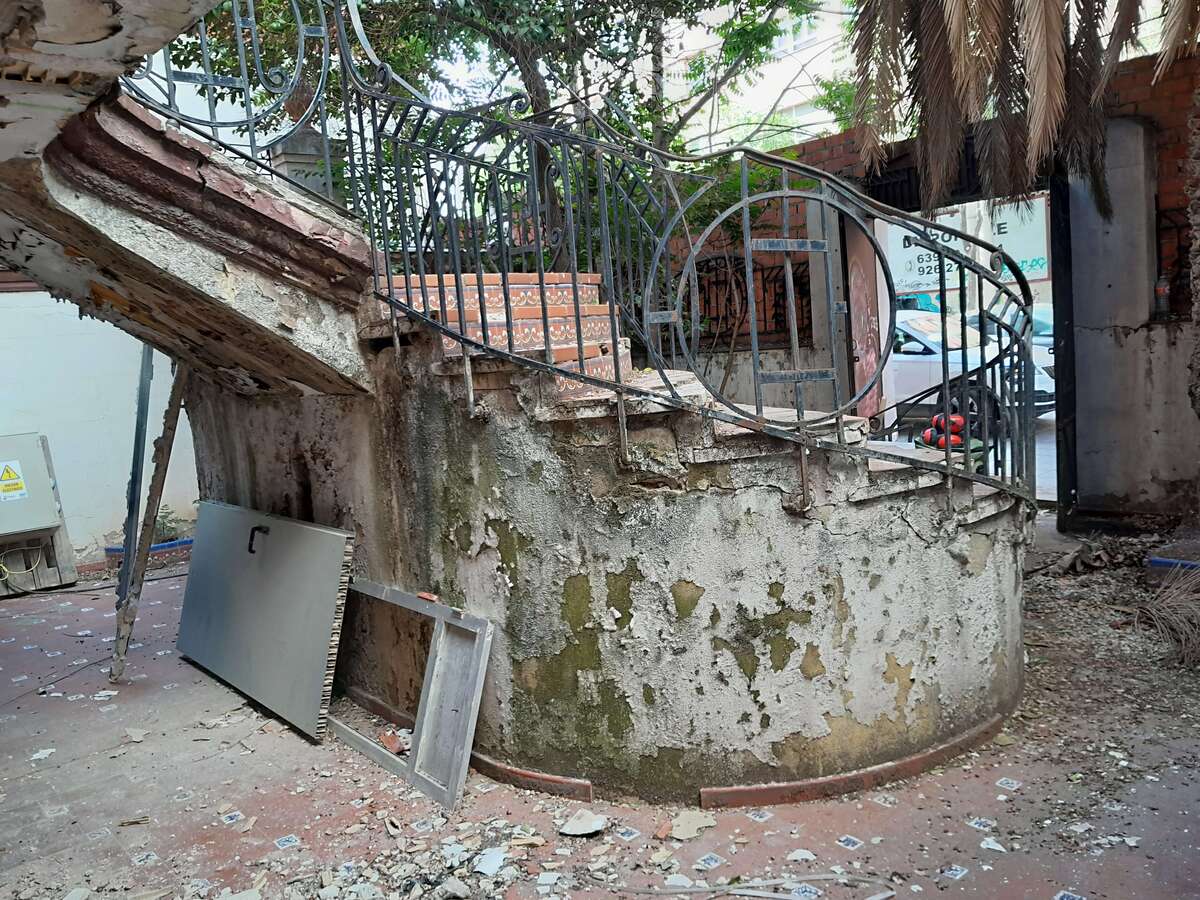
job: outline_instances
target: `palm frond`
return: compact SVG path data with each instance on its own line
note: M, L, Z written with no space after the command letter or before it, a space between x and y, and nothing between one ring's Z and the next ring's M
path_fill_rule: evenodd
M856 65L854 121L860 132L860 144L864 162L872 169L877 169L883 162L883 139L872 111L880 102L879 81L876 70L877 44L879 28L879 7L887 0L863 0L859 4L852 31L852 44Z
M864 0L859 5L853 28L852 43L856 61L856 95L854 115L855 123L861 130L861 150L864 161L870 168L876 169L882 164L885 151L884 141L893 138L898 130L904 107L902 92L905 81L905 62L908 57L904 11L905 3L892 0Z
M1187 55L1195 52L1200 29L1200 11L1195 0L1164 0L1164 23L1161 36L1161 47L1155 71L1155 80L1160 79L1173 62L1182 55Z
M948 45L953 66L954 85L962 105L972 119L977 118L981 108L980 85L984 73L980 71L973 44L974 28L971 20L974 10L970 0L943 0L943 5Z
M1117 0L1112 26L1102 68L1091 100L1092 104L1099 104L1103 100L1103 95L1120 60L1122 51L1132 42L1136 40L1138 17L1142 0Z
M1067 66L1067 105L1057 144L1058 155L1070 172L1086 177L1098 210L1105 219L1111 218L1112 208L1104 170L1106 128L1104 108L1090 101L1096 94L1102 70L1103 47L1100 34L1105 12L1106 0L1075 0L1075 30L1068 53Z
M923 202L928 212L940 201L958 174L965 120L958 93L953 88L955 75L952 48L945 17L936 3L915 2L917 21L915 32L916 47L913 56L912 82L913 104L918 124L917 155L921 173Z
M1028 92L1016 18L1015 0L999 0L1000 40L994 74L988 86L988 105L992 116L976 127L976 150L984 192L992 197L1022 197L1027 196L1034 176L1027 164L1028 126Z
M1062 0L1018 0L1017 8L1024 51L1025 68L1029 94L1029 136L1027 148L1027 164L1032 172L1050 152L1066 108L1064 6Z

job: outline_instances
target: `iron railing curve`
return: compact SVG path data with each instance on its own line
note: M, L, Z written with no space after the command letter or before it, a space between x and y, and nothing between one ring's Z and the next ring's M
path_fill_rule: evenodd
M848 182L813 166L743 145L708 154L682 155L648 145L622 113L620 131L568 88L564 105L526 117L527 101L520 94L466 110L444 109L392 70L371 46L356 0L288 0L298 40L290 71L266 58L253 0L228 0L210 16L230 15L232 25L210 32L202 21L188 38L190 70L174 66L171 46L159 57L123 79L124 88L147 106L260 166L347 205L361 216L376 255L375 290L393 312L429 328L461 357L468 374L472 355L489 355L624 398L646 399L817 448L902 462L1033 498L1032 431L1031 291L1019 265L1000 248L950 226L929 222L865 196ZM877 227L902 231L910 243L936 259L941 378L922 392L882 405L902 304ZM746 275L733 306L747 314L752 402L710 379L700 337L705 324L697 302L697 262L713 242L740 239ZM875 435L894 440L904 402L934 396L943 416L962 415L966 444L957 450L948 433L939 460L899 446L846 440L845 417L865 413L879 422ZM877 353L869 370L857 371L845 339L857 306L842 272L831 272L848 228L865 238L877 277ZM786 347L775 352L757 347L760 324L752 276L755 254L784 256ZM812 314L819 293L829 330L822 350L800 345L792 257L800 251L818 257L826 284L806 286ZM314 133L319 136L321 179L301 179L275 165L272 151ZM622 344L630 336L659 384L629 383L634 371ZM540 347L517 346L522 323L540 320ZM237 115L212 101L218 89L242 99ZM762 401L765 393L791 396L787 417ZM833 396L812 411L803 395L825 385ZM213 32L229 36L223 57L208 58ZM735 197L720 199L736 164L742 180ZM704 386L702 399L683 389L680 369ZM189 111L180 101L180 84L200 87ZM972 348L964 321L976 314L981 336ZM336 79L341 101L331 110L326 97ZM805 356L828 358L820 367L803 369ZM785 356L790 369L762 371ZM791 215L808 217L792 236ZM740 216L740 236L725 226ZM241 145L225 138L241 129ZM735 331L726 360L737 352Z

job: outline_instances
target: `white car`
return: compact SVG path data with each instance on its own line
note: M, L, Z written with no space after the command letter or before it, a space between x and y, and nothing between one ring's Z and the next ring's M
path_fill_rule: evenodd
M1036 346L1045 347L1052 355L1054 342L1053 315L1053 308L1051 303L1033 303L1030 309L1030 316L1032 323L1032 343ZM979 314L968 315L967 324L978 329ZM989 322L988 329L989 341L996 332L996 326ZM1009 320L1015 318L1015 313L1010 313Z
M894 400L901 401L940 387L943 381L942 360L942 321L939 313L919 310L898 310L895 343L889 365L893 372ZM1031 349L1034 366L1033 404L1035 417L1055 410L1055 389L1053 377L1053 359L1046 347L1034 344ZM948 314L946 323L949 369L951 382L962 372L963 322L957 314ZM980 366L981 335L968 324L965 328L967 370ZM940 403L939 390L912 408L911 413L936 411ZM999 344L993 337L983 351L985 360L993 360L999 352ZM968 402L973 402L978 392L968 393ZM952 384L952 399L956 388Z

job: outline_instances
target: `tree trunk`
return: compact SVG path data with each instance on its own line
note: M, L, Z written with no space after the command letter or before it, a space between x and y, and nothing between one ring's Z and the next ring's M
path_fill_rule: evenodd
M665 113L665 75L664 42L664 20L659 17L651 28L652 86L651 105L652 125L652 144L658 151L666 151L667 137L664 119Z
M557 271L564 264L563 255L566 245L563 235L564 214L559 191L552 174L558 167L554 165L550 149L540 140L531 140L530 162L536 169L539 186L538 205L541 213L534 216L534 224L541 223L543 250L552 253L546 264L549 271ZM532 121L548 124L551 101L550 89L539 68L536 49L529 46L514 47L513 57L530 100ZM560 177L566 177L568 173L562 172Z

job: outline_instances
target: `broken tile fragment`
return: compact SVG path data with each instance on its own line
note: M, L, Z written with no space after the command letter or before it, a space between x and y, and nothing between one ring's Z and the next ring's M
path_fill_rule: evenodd
M507 852L501 847L493 847L485 850L476 857L473 870L476 873L491 877L496 875L508 857Z
M597 834L607 827L608 821L606 817L581 808L574 813L559 829L558 833L567 836L587 837Z
M687 840L695 838L705 829L715 827L716 823L714 816L709 813L694 809L687 809L672 819L670 836L677 840Z

